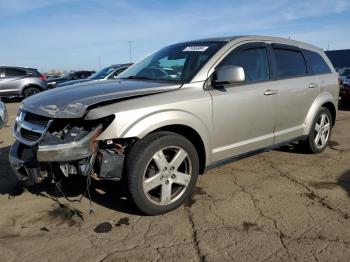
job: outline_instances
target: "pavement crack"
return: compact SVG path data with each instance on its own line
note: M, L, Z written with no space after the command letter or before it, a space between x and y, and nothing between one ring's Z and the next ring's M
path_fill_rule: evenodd
M204 254L203 255L199 246L198 233L194 222L192 213L189 207L185 207L185 211L187 215L192 231L192 243L194 247L197 254L198 258L200 262L206 262L206 258Z
M322 206L334 212L345 219L349 218L348 217L348 214L339 209L340 208L333 207L328 203L326 202L324 198L323 198L317 194L307 185L290 176L289 176L287 172L284 172L278 169L273 162L267 159L263 156L260 156L260 158L264 159L270 166L272 168L280 174L280 176L298 185L303 188L307 191L306 196L312 200L316 199L321 205Z
M281 245L286 251L288 253L289 253L288 250L287 245L284 240L285 236L281 229L279 228L277 224L277 220L273 218L266 215L258 205L257 203L258 201L251 192L247 191L245 187L237 182L237 177L234 177L234 184L240 188L242 192L246 194L251 198L254 207L259 213L259 217L255 220L257 220L262 217L263 217L269 220L273 223L275 229L278 233L279 240Z

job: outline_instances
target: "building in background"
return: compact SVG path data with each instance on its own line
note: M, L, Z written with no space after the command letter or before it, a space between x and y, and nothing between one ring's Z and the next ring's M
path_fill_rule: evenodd
M337 69L348 67L350 67L350 49L345 49L341 50L335 50L325 51L326 54L331 61L334 67Z

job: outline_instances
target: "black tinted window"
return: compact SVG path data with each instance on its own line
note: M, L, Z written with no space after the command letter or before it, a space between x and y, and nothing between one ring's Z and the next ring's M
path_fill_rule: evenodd
M71 79L76 80L81 79L81 73L74 73L71 77Z
M267 80L269 79L269 70L267 54L266 48L262 47L257 48L253 48L235 51L227 56L222 62L219 66L227 65L231 65L240 66L244 68L246 78L246 82L251 82Z
M301 52L299 51L283 49L274 49L275 57L276 57L277 69L277 73L278 77L282 78L285 77L302 76L307 74L307 70L304 58Z
M5 77L19 77L24 76L26 75L26 71L18 69L9 68L5 68Z
M304 50L305 55L309 62L311 66L313 73L318 74L331 73L331 71L329 67L322 57L321 56L321 55L315 52L307 50Z

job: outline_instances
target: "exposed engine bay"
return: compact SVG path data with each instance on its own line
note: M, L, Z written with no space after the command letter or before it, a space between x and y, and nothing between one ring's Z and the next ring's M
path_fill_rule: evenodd
M108 179L109 180L120 180L122 176L126 148L133 142L133 139L114 139L102 141L95 140L102 132L114 119L114 115L101 119L89 121L78 119L52 119L45 117L36 115L22 110L17 117L14 130L14 134L16 141L12 147L10 153L10 158L13 168L17 171L18 175L30 184L34 184L39 183L45 179L52 179L57 181L67 177L75 175L88 176L98 180Z

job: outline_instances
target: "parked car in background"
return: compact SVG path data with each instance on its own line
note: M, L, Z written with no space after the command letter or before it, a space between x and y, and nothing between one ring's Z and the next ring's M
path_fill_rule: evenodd
M342 68L338 70L339 78L339 83L341 86L346 77L350 76L350 68Z
M133 64L128 63L130 64L120 64L112 65L108 67L104 68L87 78L86 79L74 80L69 81L58 84L58 87L60 87L75 84L88 82L90 83L93 81L101 81L110 79L114 79L121 73Z
M32 68L9 66L0 66L0 97L28 97L34 94L38 93L47 89L46 77L40 73L37 69Z
M8 117L6 107L5 105L1 100L0 98L0 129L6 125L8 120Z
M79 71L71 72L61 77L59 77L47 79L48 88L51 89L57 87L58 84L61 83L73 80L78 80L85 79L89 77L96 72L94 71L89 71L85 70L83 71Z
M340 94L342 105L349 105L350 103L350 75L348 76L343 76L342 81L340 83Z
M37 183L45 179L49 181L65 179L70 176L80 175L88 179L93 178L112 181L125 179L131 198L139 209L148 214L155 215L164 213L176 208L188 200L195 186L198 176L208 170L252 154L298 141L309 153L320 153L327 147L336 118L339 90L336 71L322 49L305 43L280 38L261 36L236 36L238 37L217 38L184 42L168 46L152 54L129 68L119 75L116 81L108 81L84 86L84 90L77 88L64 87L31 97L23 101L14 128L15 141L10 151L10 161L14 171L21 178ZM30 128L35 122L36 130Z

